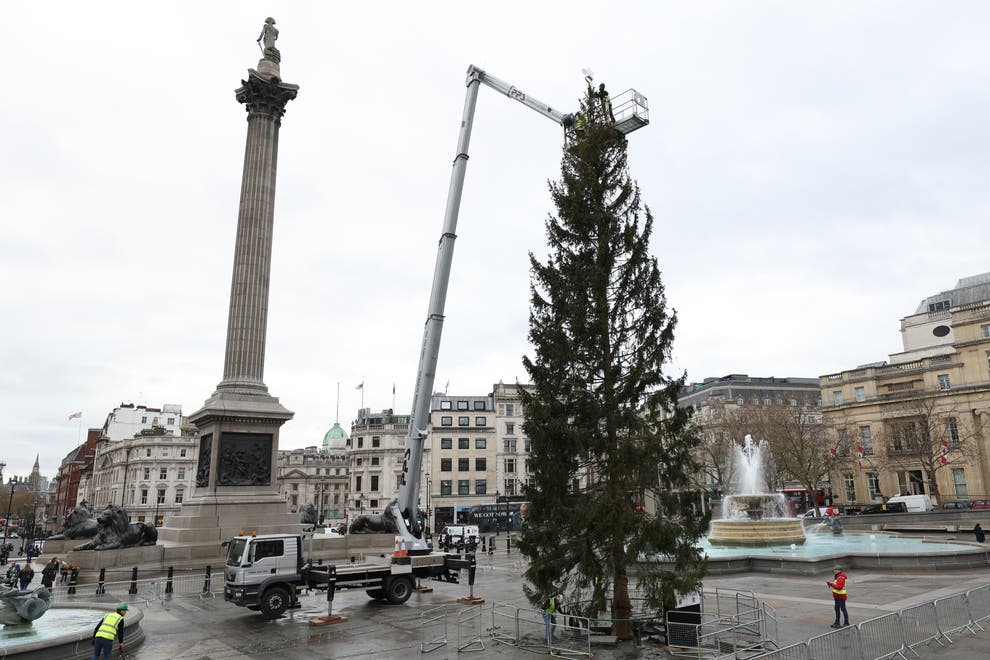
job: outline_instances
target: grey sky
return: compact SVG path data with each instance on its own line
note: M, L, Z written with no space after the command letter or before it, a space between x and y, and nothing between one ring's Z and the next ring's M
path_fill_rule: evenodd
M246 122L232 92L260 56L255 40L267 15L277 18L283 78L302 87L282 122L265 382L297 416L283 428L282 448L318 444L335 417L336 385L340 382L340 420L346 429L362 399L355 386L365 381L365 406L387 408L408 412L469 63L474 63L555 107L574 107L584 88L580 68L590 66L614 95L633 86L649 98L651 126L630 136L630 167L656 220L654 243L671 304L679 313L673 368L695 380L729 373L813 377L881 359L901 349L897 323L924 297L988 268L990 44L986 38L990 8L982 3L891 2L500 3L472 9L473 3L42 3L19 0L5 4L5 86L0 111L0 218L1 399L5 413L0 445L7 475L27 473L37 452L46 476L78 441L72 412L83 411L83 433L122 401L198 409L220 379ZM543 221L553 210L545 184L559 173L561 133L550 121L486 88L480 91L436 384L454 393L483 394L497 381L526 380L520 359L527 350L528 250L544 252Z

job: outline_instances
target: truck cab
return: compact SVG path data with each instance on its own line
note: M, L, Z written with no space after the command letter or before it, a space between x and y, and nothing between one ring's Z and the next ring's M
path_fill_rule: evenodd
M241 535L233 538L228 544L224 575L225 581L224 600L256 610L260 610L272 619L278 617L287 609L297 604L296 589L301 582L302 554L302 544L300 535L275 534L271 535Z

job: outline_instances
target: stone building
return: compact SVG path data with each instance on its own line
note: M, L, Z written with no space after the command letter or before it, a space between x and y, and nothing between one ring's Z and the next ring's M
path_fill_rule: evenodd
M78 496L81 478L92 471L96 443L102 429L96 428L90 428L87 433L86 441L68 452L61 462L55 480L55 492L50 505L48 515L50 529L54 531L60 529L64 521L64 516L72 510L80 501Z
M925 298L914 313L901 319L902 351L889 355L887 360L820 377L824 412L828 420L849 437L853 451L842 460L832 484L838 479L842 487L834 489L840 503L877 501L899 493L920 493L938 495L940 500L965 499L986 495L990 489L987 424L990 419L990 273L960 279L954 288Z
M358 411L357 419L352 423L347 455L348 459L350 484L347 518L352 521L357 514L380 514L389 503L397 497L399 480L401 476L402 462L411 415L396 415L391 409L374 413L368 408L363 408ZM427 465L429 452L425 451L423 466Z
M346 515L349 489L349 459L346 452L347 435L337 422L325 435L322 448L312 446L301 449L278 451L277 474L279 492L286 498L290 512L296 513L304 503L315 504L321 519L328 523L337 520L343 521Z

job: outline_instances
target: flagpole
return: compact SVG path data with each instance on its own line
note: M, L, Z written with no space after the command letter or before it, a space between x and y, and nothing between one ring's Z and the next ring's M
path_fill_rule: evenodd
M78 419L77 442L77 446L82 443L81 442L81 431L82 419L81 414Z
M339 423L339 411L340 389L340 383L338 380L337 385L336 411L335 423Z
M365 377L362 377L361 388L361 407L363 410L364 406L364 391Z
M393 381L393 404L392 406L393 414L395 414L395 397L396 391L395 384Z

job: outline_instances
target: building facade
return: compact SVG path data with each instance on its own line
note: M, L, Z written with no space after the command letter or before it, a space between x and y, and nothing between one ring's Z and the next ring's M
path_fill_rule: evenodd
M381 514L385 508L397 495L410 420L410 415L396 415L391 409L374 413L368 408L363 408L358 411L357 419L352 423L347 455L350 485L347 518L352 521L356 515L369 514ZM428 463L425 455L423 465Z
M843 485L834 492L842 503L879 501L896 494L931 494L941 501L981 497L990 492L990 468L988 454L990 414L990 273L960 279L955 288L927 297L912 314L901 320L903 351L889 355L887 360L820 377L824 413L839 433L847 434L853 449L831 478Z
M327 438L333 441L320 449L315 446L292 450L279 450L277 464L278 491L285 496L290 512L296 513L305 502L314 504L323 522L343 521L346 515L349 489L349 459L345 451L346 435L340 427L336 425L344 437Z
M89 474L92 470L96 444L101 432L100 428L92 428L87 431L86 441L69 452L62 460L55 478L55 491L48 514L50 530L55 531L61 529L65 516L81 501L78 497L80 482L84 475Z

